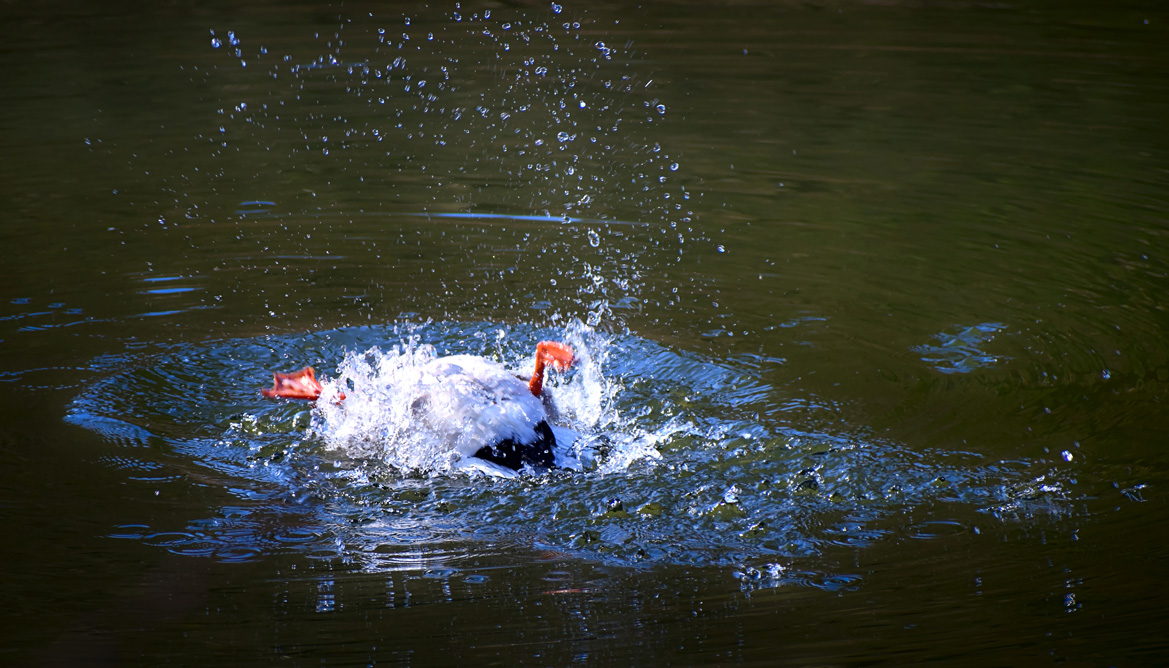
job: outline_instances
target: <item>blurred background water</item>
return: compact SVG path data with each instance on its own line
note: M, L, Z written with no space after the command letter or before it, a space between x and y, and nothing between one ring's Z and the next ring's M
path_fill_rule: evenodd
M1155 665L1169 660L1163 627L1169 378L1167 142L1166 11L1155 3L536 3L59 3L0 7L0 261L0 507L4 517L1 657L11 664L447 664L461 660L513 664L854 664L881 663ZM590 355L593 372L566 380L591 450L586 471L498 481L415 469L329 447L309 406L260 400L271 370L309 364L334 375L346 353L430 345L440 352L488 355L520 370L541 338L569 338Z

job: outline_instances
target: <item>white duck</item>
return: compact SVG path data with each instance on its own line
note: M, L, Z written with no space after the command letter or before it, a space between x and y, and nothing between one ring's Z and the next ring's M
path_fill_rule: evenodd
M550 424L552 408L543 389L545 369L549 365L560 371L566 370L574 363L574 350L564 343L545 341L537 345L534 372L527 384L498 363L471 354L437 358L413 368L410 379L411 415L433 435L438 445L458 453L462 461L474 466L473 458L516 471L527 465L540 469L556 467L555 445L558 431L562 441L572 439L573 433ZM263 396L316 400L323 390L311 366L294 373L274 373L274 387L262 390Z

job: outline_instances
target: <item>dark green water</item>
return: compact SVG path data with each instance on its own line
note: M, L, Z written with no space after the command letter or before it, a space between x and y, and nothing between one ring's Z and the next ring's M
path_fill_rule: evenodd
M1164 630L1169 421L1169 141L1169 13L1154 3L653 4L182 4L57 3L0 7L0 464L1 663L22 665L383 664L757 664L1158 665L1169 662ZM601 375L568 380L595 460L581 473L496 481L416 471L328 446L305 407L259 399L269 369L309 363L332 375L347 352L403 345L411 335L443 352L492 355L520 368L536 339L576 336Z

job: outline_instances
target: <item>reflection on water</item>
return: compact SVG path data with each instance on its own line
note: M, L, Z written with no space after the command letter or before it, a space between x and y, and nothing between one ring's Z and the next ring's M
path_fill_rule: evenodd
M980 346L993 339L994 335L1003 330L1005 326L999 323L984 323L975 326L963 328L955 333L944 333L935 335L938 345L916 347L916 351L924 355L922 360L932 365L937 370L943 373L969 373L979 368L994 366L999 360L981 350Z

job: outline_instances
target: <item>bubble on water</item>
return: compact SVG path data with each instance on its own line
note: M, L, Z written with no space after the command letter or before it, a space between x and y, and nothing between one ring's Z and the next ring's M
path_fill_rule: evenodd
M599 235L594 229L588 229L587 235L590 246L594 247L598 247L600 244L600 240Z
M1101 375L1104 380L1108 380L1111 378L1111 374L1109 370L1105 369L1101 371Z
M552 4L551 2L551 7L552 11L556 14L560 14L562 10L562 6L561 5L554 2Z
M1070 462L1073 460L1074 456L1070 451L1065 450L1061 454L1065 461Z
M721 244L717 246L717 252L720 253L725 253L725 247Z
M655 108L659 114L665 114L666 110L666 106L663 104L658 104Z

